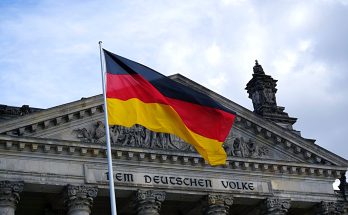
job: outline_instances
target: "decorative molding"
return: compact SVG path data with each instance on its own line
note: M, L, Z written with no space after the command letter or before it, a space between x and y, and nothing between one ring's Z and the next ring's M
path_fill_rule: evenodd
M316 207L316 215L340 215L344 213L344 202L329 202L321 201Z
M227 155L236 157L253 158L257 158L270 157L270 150L268 147L264 146L257 142L253 139L250 138L246 141L244 137L238 137L233 133L231 132L227 138L224 144L225 152L226 150Z
M75 214L75 212L80 211L86 211L89 213L91 212L91 208L93 204L93 200L97 195L98 190L97 187L93 186L83 185L67 185L65 192L65 203L68 210L68 215L71 214Z
M193 146L186 143L178 137L174 135L165 133L159 133L153 132L139 125L136 125L130 128L119 126L110 126L110 136L112 145L117 146L121 146L143 148L178 151L189 152L196 152ZM272 159L271 149L263 145L254 139L237 135L232 129L224 144L224 148L229 156L251 158L263 158ZM285 150L296 154L310 163L316 163L318 164L333 165L325 159L319 156L313 151L309 151L294 143L263 129L263 128L252 123L238 116L236 120L235 126L249 130L253 132L263 134L265 139L273 138L274 143L280 146ZM82 142L89 143L105 144L105 136L104 123L98 120L95 124L89 127L86 126L81 128L74 129L71 133Z
M30 121L28 119L24 120L30 122L25 125L19 127L11 128L12 127L17 126L18 123L10 124L12 121L5 122L0 126L1 134L4 134L12 136L23 136L30 135L35 132L39 132L56 126L76 120L80 119L87 116L92 116L98 113L103 113L103 104L97 104L97 106L93 106L88 108L82 109L77 110L72 112L68 112L62 115L55 116L53 117L49 115L40 117L36 116L35 119ZM44 110L37 113L38 114L46 115L45 113L50 111ZM14 121L17 121L21 119L16 119Z
M165 200L166 194L166 193L161 191L147 190L137 190L135 198L134 205L137 215L159 215L160 213L161 205L164 200Z
M95 125L94 125L92 129L87 129L86 127L74 129L72 132L73 135L76 135L76 138L80 139L81 142L90 143L105 143L105 128L104 123L100 122L102 121L97 121Z
M176 136L171 134L165 133L161 133L153 132L140 125L136 125L130 128L122 126L110 126L110 132L111 144L115 146L121 146L143 148L172 150L177 151L196 152L192 145L186 143L182 140ZM92 143L99 143L104 144L106 140L105 139L105 127L103 122L99 121L89 129L86 127L74 129L72 133L79 139L83 142Z
M20 199L20 197L19 195L23 190L24 183L21 181L0 181L0 206L8 206L14 208L16 208L16 206L18 203Z
M318 150L311 150L304 147L306 145L301 143L303 142L307 142L307 144L314 144L314 143L297 135L296 134L297 138L303 139L303 141L296 144L292 139L280 136L269 130L263 126L257 124L241 116L237 116L235 120L235 125L233 126L253 133L257 136L265 138L265 139L272 140L274 144L280 146L284 151L288 151L290 153L294 153L298 155L302 159L310 163L317 164L333 165L333 163L329 161L320 155L318 155ZM317 148L319 146L314 146ZM231 132L233 132L233 128L232 130ZM293 136L294 134L290 134Z
M136 125L130 128L122 126L110 126L110 136L112 145L142 148L157 149L178 151L191 152L196 152L193 146L187 143L178 137L174 135L166 133L159 133L151 131L140 125ZM261 158L266 156L264 155L270 155L268 147L261 145L251 138L246 142L244 137L238 137L234 134L230 133L224 144L227 155L236 157L255 158ZM105 144L105 127L103 122L99 121L89 129L86 127L74 129L72 133L82 142L91 143L96 143Z
M38 112L44 110L44 109L29 107L29 105L22 105L21 107L17 107L4 105L0 105L0 114L8 115L13 116L23 116L31 113Z
M136 125L130 128L122 126L110 126L110 132L111 144L115 146L119 146L165 150L188 152L196 152L193 146L187 143L175 135L164 133L153 132L140 125ZM232 129L223 146L225 148L227 155L235 157L252 158L261 158L272 159L271 149L269 147L262 144L254 138L244 136L239 134ZM331 163L321 157L317 156L313 151L309 151L279 136L275 135L271 132L265 130L261 127L254 124L249 121L237 116L235 126L249 130L257 133L259 131L263 134L265 139L273 138L274 143L282 147L283 149L296 154L310 163L332 165ZM90 126L75 129L71 132L76 138L85 143L90 143L105 144L105 129L103 121L97 121L96 123Z
M204 209L204 214L207 215L225 215L229 214L229 209L230 207L233 203L233 197L229 195L217 194L208 194L206 201L207 206Z
M261 207L261 215L283 215L287 214L287 213L290 208L290 200L281 199L277 198L268 198L266 199L265 199Z
M58 140L47 140L38 138L24 137L13 137L0 135L0 148L6 150L19 153L29 153L32 155L36 153L39 155L46 154L65 156L71 157L71 155L85 157L91 157L106 158L106 146L98 144ZM285 174L290 175L323 177L332 178L338 178L346 171L346 167L337 166L312 164L293 162L288 162L273 160L265 160L254 158L248 158L228 157L225 165L216 168L227 168L242 171L256 171L274 174L278 173L283 175ZM184 164L190 166L210 166L197 153L183 153L178 151L158 150L117 146L113 146L112 153L114 159L164 163L177 164Z
M273 125L269 128L259 124L263 122L259 121L255 122L240 115L237 115L234 126L249 132L251 132L257 136L273 140L274 144L278 145L285 151L289 151L289 153L296 153L304 160L310 163L330 165L334 164L318 154L318 146L315 146L316 149L306 149L305 146L314 144L312 142L294 134L288 134L282 137L274 132L280 131L277 125ZM32 120L29 123L29 118L24 120L28 124L18 127L13 126L18 126L18 122L14 123L4 123L0 128L2 130L2 134L13 136L20 136L33 135L33 133L38 132L79 119L94 115L103 112L103 104L89 104L87 108L76 108L76 111L66 112L66 114L60 115L50 113L53 111L46 110L38 113L36 113L45 117L37 117L38 120ZM183 141L178 138L171 135L167 138L165 134L160 135L154 135L150 148L157 149L168 149L193 152L194 151L193 147L184 143ZM95 136L94 131L86 128L81 128L74 131L77 138L84 142L101 143L105 142L105 137ZM128 142L124 139L118 144L131 146L134 144L134 140ZM161 146L156 146L156 141L162 139L169 144ZM339 162L343 162L329 154L329 159ZM115 127L111 129L115 135L121 130ZM145 146L150 143L145 141L139 143L141 146ZM130 132L130 137L133 131L121 131L124 132ZM90 100L98 100L97 97ZM258 120L254 117L250 116L254 120ZM57 115L54 117L50 117L50 115ZM271 131L268 129L275 129L275 131ZM113 142L117 145L117 140ZM122 140L122 134L119 138ZM297 142L295 144L294 139L295 138ZM227 141L226 145L230 144ZM307 142L304 145L303 142ZM299 138L302 139L300 142Z

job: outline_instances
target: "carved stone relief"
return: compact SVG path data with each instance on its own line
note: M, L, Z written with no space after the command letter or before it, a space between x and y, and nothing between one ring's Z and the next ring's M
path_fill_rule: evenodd
M227 138L224 144L224 147L227 154L235 157L256 158L268 157L270 155L270 151L267 147L257 143L255 139L244 137L236 132L231 132Z
M340 215L344 213L344 203L342 202L327 202L323 201L315 207L316 209L316 215Z
M290 200L281 199L275 198L266 198L262 204L261 209L261 213L259 214L266 215L283 215L287 214L287 213L290 208Z
M90 214L92 205L93 205L93 200L97 195L98 190L97 187L84 185L69 185L66 187L65 194L65 203L68 210L68 215L75 215Z
M105 127L103 122L99 121L97 121L97 123L90 129L86 128L86 127L75 129L73 130L72 134L74 135L83 142L96 143L105 143Z
M110 126L110 137L112 145L143 148L157 149L192 152L195 152L194 146L188 144L178 137L174 135L166 133L161 133L153 132L140 125L134 125L133 127L115 126ZM246 137L234 131L229 134L229 135L223 145L228 155L236 157L254 158L271 157L270 150L265 146L259 143L254 139L250 137ZM89 127L84 127L73 130L72 134L83 142L92 143L105 143L105 128L103 122L99 121Z
M233 203L233 197L228 195L214 194L209 194L207 197L207 203L206 201L207 206L204 207L204 214L207 215L225 215L229 214L229 211L230 207Z
M138 215L159 215L160 213L161 205L164 200L165 200L166 194L166 193L161 191L147 190L138 190L135 197L134 206L137 212L135 213Z
M5 206L9 206L13 208L15 208L20 199L20 197L19 195L23 190L24 183L21 181L14 181L16 182L8 181L0 181L0 205L1 207Z
M161 149L181 151L186 151L193 152L195 151L193 147L174 135L166 133L161 133L153 132L140 125L135 125L130 128L122 126L110 126L110 137L112 145L125 146L142 148ZM105 129L104 124L100 121L99 121L89 129L87 127L75 129L72 133L79 139L83 142L96 143L105 143Z

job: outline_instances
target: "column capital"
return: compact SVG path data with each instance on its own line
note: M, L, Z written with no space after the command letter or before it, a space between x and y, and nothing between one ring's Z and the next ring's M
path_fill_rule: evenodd
M291 204L289 199L281 199L272 197L270 198L265 199L261 208L261 214L264 215L282 215L287 213L290 208Z
M15 208L20 199L19 195L23 190L24 182L22 181L0 181L0 206L7 206Z
M137 213L137 215L159 215L160 207L161 209L161 204L165 199L166 195L165 192L161 191L147 190L139 190L136 192L135 201L135 205Z
M344 210L344 202L331 202L321 201L316 207L316 215L339 215L343 214Z
M206 198L207 202L206 203L207 205L204 210L205 211L204 214L209 215L227 215L229 212L229 208L233 203L233 197L229 195L217 194L215 194L211 193L213 194L208 194Z
M75 211L84 211L88 213L88 215L91 211L91 208L93 204L93 200L97 195L98 190L97 187L93 186L83 185L72 185L68 184L66 188L65 193L65 203L68 209L68 214L75 214Z

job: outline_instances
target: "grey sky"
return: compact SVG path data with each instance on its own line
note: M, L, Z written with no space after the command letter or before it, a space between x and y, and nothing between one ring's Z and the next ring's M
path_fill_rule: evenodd
M252 104L244 89L247 82L251 79L254 60L258 59L266 73L278 80L277 104L285 107L290 116L299 118L294 129L301 130L304 137L317 139L317 144L343 157L348 158L348 145L346 135L348 131L348 122L346 112L348 105L348 60L348 1L331 0L285 1L209 0L175 1L95 1L90 0L78 1L17 1L1 0L0 5L0 103L18 106L25 104L35 107L51 107L101 93L100 66L99 62L98 41L102 39L105 48L118 54L142 63L166 75L180 73L251 110Z

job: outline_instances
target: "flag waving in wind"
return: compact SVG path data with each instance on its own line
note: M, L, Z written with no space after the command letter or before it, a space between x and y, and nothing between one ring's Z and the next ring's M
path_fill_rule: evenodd
M104 49L106 72L106 97L108 112L109 125L120 125L128 127L139 124L154 132L160 132L173 134L179 137L188 143L192 144L201 156L211 165L218 165L226 163L226 153L223 148L222 145L230 130L234 121L235 113L218 103L208 96L189 87L179 83L145 66L112 53Z

